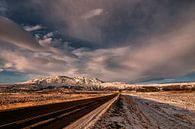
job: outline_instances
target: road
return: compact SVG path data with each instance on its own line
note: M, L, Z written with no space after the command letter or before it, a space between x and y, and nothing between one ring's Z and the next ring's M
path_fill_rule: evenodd
M0 112L0 129L14 129L27 128L50 129L48 128L56 129L60 129L70 124L83 116L87 114L106 102L107 102L116 96L117 96L117 94L113 94L111 95L87 99L68 102L58 103L54 104L50 104L38 106L23 108L13 110L3 111Z

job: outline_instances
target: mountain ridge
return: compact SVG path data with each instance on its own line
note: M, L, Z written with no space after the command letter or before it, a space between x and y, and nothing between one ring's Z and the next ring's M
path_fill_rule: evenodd
M64 87L76 89L95 90L121 90L140 91L161 91L180 90L195 90L195 83L179 83L161 84L128 84L124 82L105 82L100 80L96 78L88 77L77 77L59 76L50 76L46 77L40 77L42 78L33 79L22 84L30 84L40 88L41 89L47 88L50 87Z

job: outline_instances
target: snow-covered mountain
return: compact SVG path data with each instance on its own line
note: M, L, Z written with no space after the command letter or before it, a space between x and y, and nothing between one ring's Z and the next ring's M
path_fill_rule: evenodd
M60 86L67 87L72 89L83 90L119 90L138 91L162 91L181 90L195 90L195 83L179 83L161 84L151 84L145 85L137 84L129 84L121 82L104 82L96 78L86 77L76 77L58 76L50 76L48 77L44 77L36 79L31 80L25 83L26 84L31 84L39 87L39 89L51 87L62 87Z
M104 82L96 78L88 77L76 77L58 76L50 76L46 77L43 77L35 79L29 80L31 81L25 82L28 84L32 84L42 88L46 88L50 86L55 87L59 87L64 86L71 87L73 88L78 87L82 89L95 90L101 90L105 89L114 90L124 89L125 87L129 86L129 84L121 82Z
M59 76L51 76L47 77L44 77L36 79L34 79L27 82L30 83L45 87L46 86L99 86L104 82L96 78L84 77L75 77Z
M101 86L105 88L118 89L125 89L127 87L133 86L132 85L122 82L104 82L106 83L101 83Z

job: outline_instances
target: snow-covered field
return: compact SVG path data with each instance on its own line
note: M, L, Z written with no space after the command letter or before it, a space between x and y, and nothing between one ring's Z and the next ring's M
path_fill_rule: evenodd
M118 103L109 111L91 128L94 129L195 129L195 92L185 93L187 92L167 92L145 93L138 93L127 93L122 95L119 99Z

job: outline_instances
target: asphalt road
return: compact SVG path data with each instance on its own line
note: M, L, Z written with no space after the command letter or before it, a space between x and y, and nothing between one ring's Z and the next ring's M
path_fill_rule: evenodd
M101 97L87 99L68 102L57 103L55 104L50 104L38 106L23 108L13 110L1 111L0 114L0 129L18 129L25 128L52 129L60 129L67 126L68 125L85 115L92 111L101 105L105 103L115 97L118 94L114 94L110 95Z

